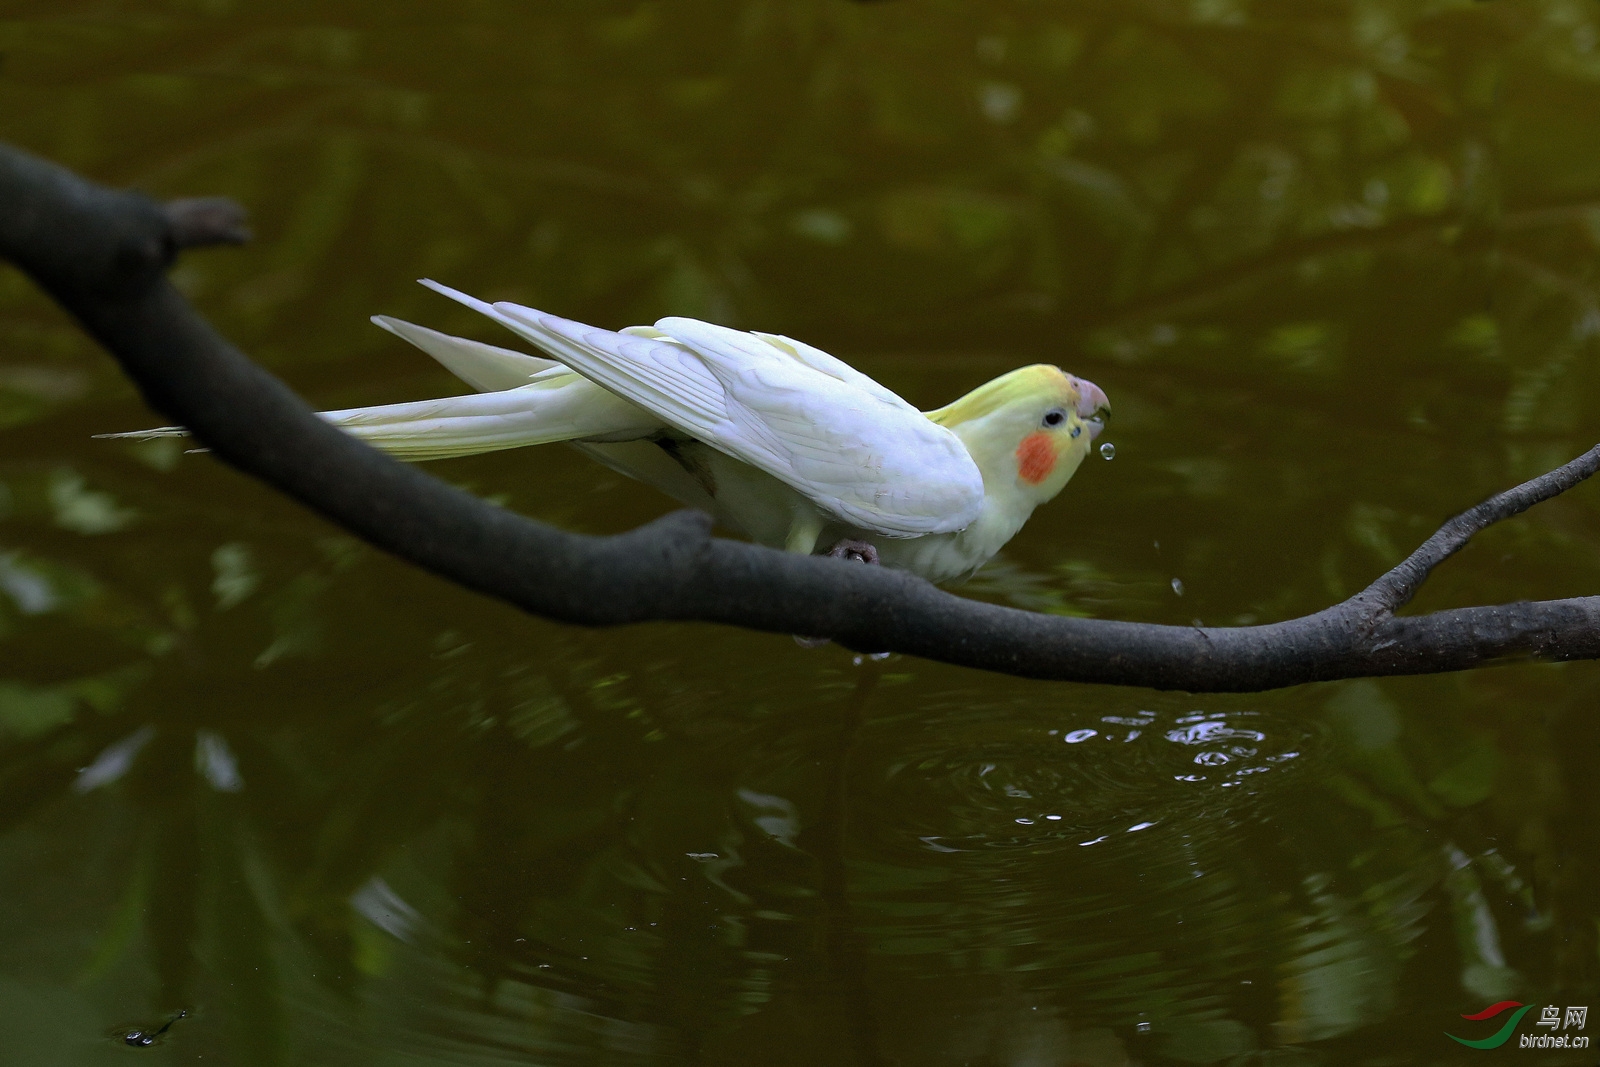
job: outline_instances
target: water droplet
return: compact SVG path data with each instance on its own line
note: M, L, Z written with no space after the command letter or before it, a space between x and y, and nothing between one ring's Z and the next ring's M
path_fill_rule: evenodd
M1185 591L1184 583L1179 578L1173 578L1170 584L1173 591L1177 596L1183 596Z
M1152 1024L1146 1021L1142 1021L1136 1024L1136 1031L1140 1033L1149 1033L1152 1029Z
M1102 458L1107 461L1114 459L1116 453L1116 449L1114 444L1110 442L1105 442L1100 445L1098 451Z
M1082 742L1097 735L1097 731L1090 729L1075 730L1067 734L1064 739L1066 743L1073 744L1077 744Z

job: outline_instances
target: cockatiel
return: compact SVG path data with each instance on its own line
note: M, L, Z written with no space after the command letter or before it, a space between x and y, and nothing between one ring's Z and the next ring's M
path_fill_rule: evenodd
M1110 414L1107 398L1097 386L1046 364L1023 367L989 382L946 407L924 414L879 383L814 347L775 334L747 333L679 316L614 333L505 301L491 305L432 281L423 283L495 320L552 357L539 358L378 315L372 321L433 356L479 394L321 413L323 418L373 446L410 461L452 457L535 444L568 442L614 470L644 482L766 545L809 554L826 545L833 553L910 571L936 583L965 577L983 565L1016 534L1037 506L1053 498L1071 478Z

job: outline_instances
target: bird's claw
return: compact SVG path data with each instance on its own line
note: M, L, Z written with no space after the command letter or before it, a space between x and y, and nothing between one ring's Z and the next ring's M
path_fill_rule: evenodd
M825 555L830 557L854 561L872 565L880 565L879 553L873 544L864 541L849 539L841 539L832 546Z
M824 555L834 558L854 561L870 565L880 565L878 550L868 542L851 539L840 539ZM793 635L794 640L801 648L812 649L819 648L831 643L829 638Z

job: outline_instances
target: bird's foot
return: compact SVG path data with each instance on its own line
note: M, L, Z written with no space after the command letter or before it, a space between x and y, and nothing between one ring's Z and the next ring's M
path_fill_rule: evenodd
M864 541L849 539L841 539L828 550L827 556L864 563L870 565L880 565L879 553L873 544Z
M850 539L840 539L824 554L830 557L854 561L870 565L880 565L878 550L871 543ZM829 638L793 635L796 643L802 648L815 649L831 643Z

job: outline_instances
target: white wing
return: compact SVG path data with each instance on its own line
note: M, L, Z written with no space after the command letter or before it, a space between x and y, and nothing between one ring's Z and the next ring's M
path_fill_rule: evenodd
M915 410L911 405L873 379L826 352L804 343L785 336L752 331L752 335L758 337L790 354L796 359L815 370L826 374L848 384L856 385L891 404ZM724 331L724 327L712 327ZM679 320L690 322L697 320Z
M983 500L982 476L960 440L887 389L827 354L782 338L765 338L683 318L662 319L654 328L614 333L510 303L489 305L435 283L424 283L489 315L594 382L648 410L669 425L782 480L837 517L860 528L897 537L952 532L965 528L978 516Z

